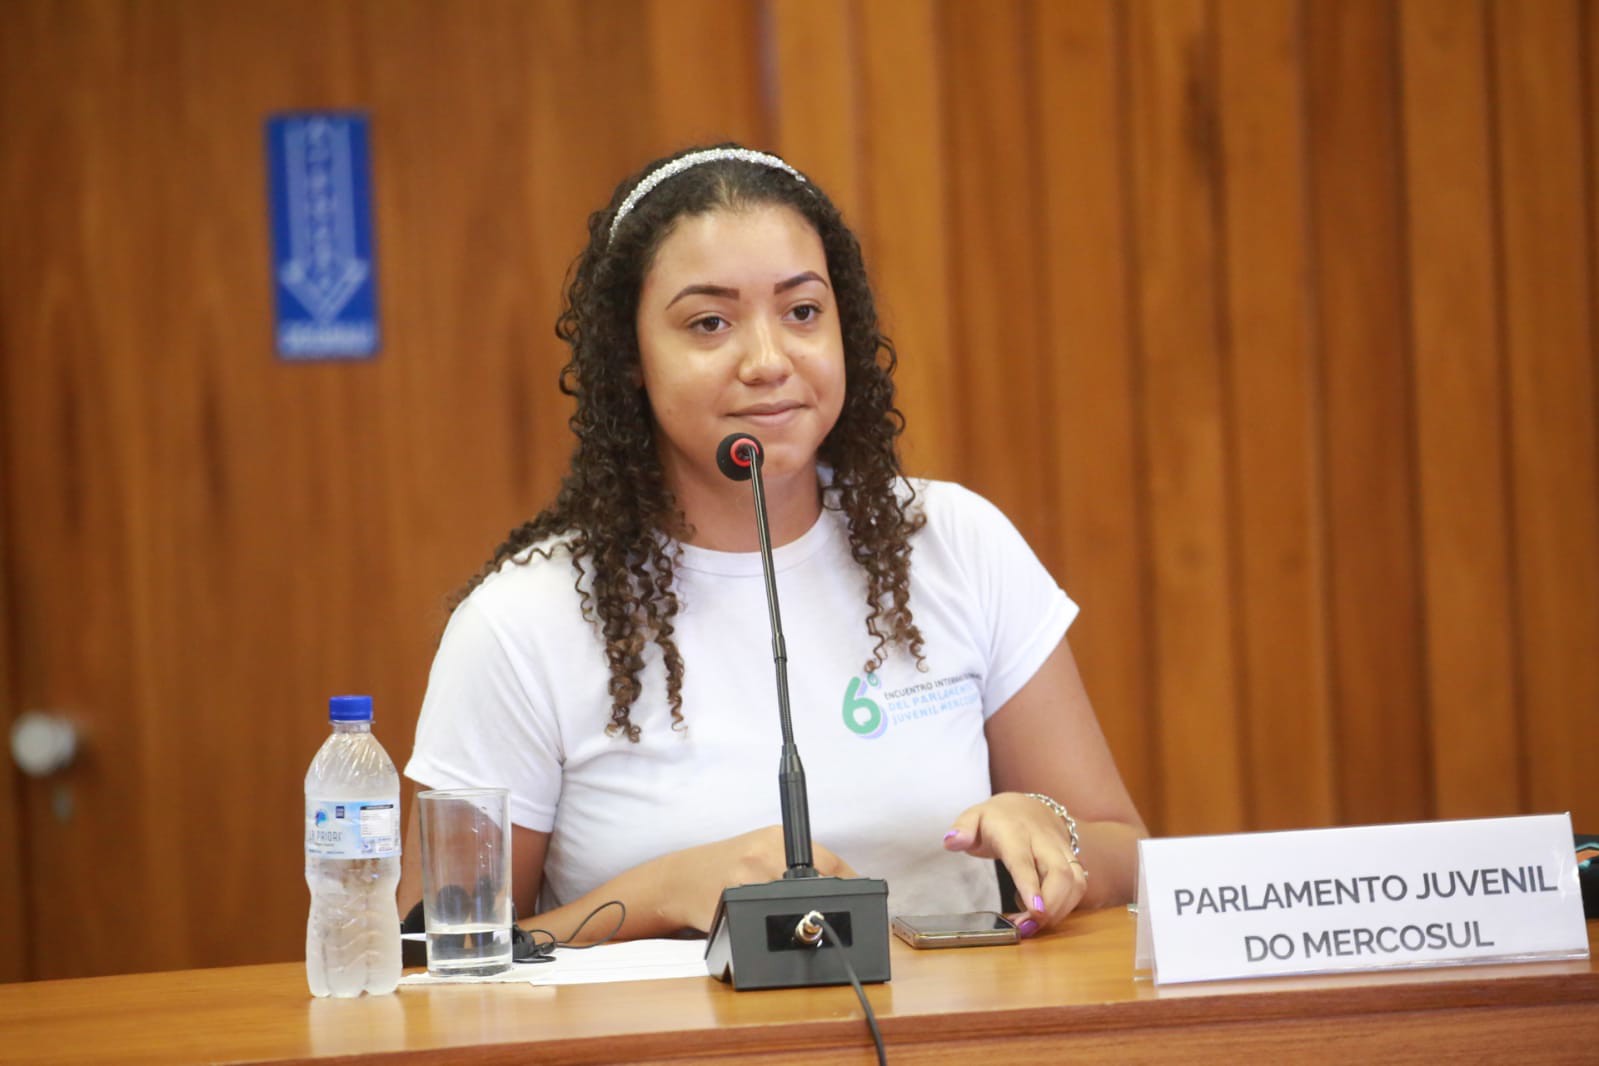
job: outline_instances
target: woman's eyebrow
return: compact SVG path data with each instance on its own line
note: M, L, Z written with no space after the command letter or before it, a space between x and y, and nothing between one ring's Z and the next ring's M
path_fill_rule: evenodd
M669 308L685 296L696 295L706 295L735 300L740 297L740 291L735 288L706 284L692 284L685 287L671 299L665 307Z
M812 271L806 271L788 279L778 282L773 289L774 294L779 294L804 283L811 281L819 282L827 286L826 280L818 274Z
M707 295L715 297L736 300L741 296L740 289L710 284L690 284L679 291L665 306L670 307L684 297L692 295ZM827 286L826 279L813 271L806 271L790 278L777 282L773 287L774 294L780 294L805 283L815 281Z

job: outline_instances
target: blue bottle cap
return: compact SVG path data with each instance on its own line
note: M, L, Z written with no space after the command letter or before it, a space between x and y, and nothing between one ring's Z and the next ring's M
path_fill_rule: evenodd
M372 699L369 695L344 695L331 697L329 701L329 721L334 722L370 722L373 716Z

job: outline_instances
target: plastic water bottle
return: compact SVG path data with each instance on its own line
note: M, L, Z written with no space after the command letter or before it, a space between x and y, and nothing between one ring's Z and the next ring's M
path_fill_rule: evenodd
M387 994L395 990L401 973L401 944L396 894L400 873L399 777L392 761L371 732L372 702L370 696L335 696L328 703L332 733L314 757L305 780L305 875L311 896L306 949L307 980L313 996L356 997L362 993Z

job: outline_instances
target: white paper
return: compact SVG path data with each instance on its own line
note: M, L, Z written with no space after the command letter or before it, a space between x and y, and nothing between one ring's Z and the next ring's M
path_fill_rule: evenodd
M555 962L521 967L532 972L529 976L531 983L543 985L577 984L696 977L710 979L705 960L706 945L704 940L655 939L623 942L582 949L558 948L554 951Z
M1588 954L1569 815L1542 816L1140 841L1141 939L1152 949L1155 980L1161 983L1528 959L1581 958Z
M521 983L544 986L664 979L688 977L708 977L704 940L654 939L622 942L587 948L556 948L551 962L513 964L509 970L485 977L438 977L424 972L403 976L400 986L445 985L484 983Z

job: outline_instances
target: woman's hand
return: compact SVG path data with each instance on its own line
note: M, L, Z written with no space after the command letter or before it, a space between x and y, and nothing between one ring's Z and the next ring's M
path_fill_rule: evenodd
M781 879L787 867L782 827L770 826L724 840L679 851L662 857L660 893L662 916L675 926L708 932L723 889L739 885L761 883ZM826 848L813 843L813 861L819 875L851 878L857 876L849 866Z
M1087 873L1072 852L1070 836L1062 819L1038 800L1020 793L1006 791L968 809L956 819L944 842L945 849L1002 862L1013 879L1019 900L1028 910L1012 915L1024 937L1060 921L1081 903L1087 888Z

